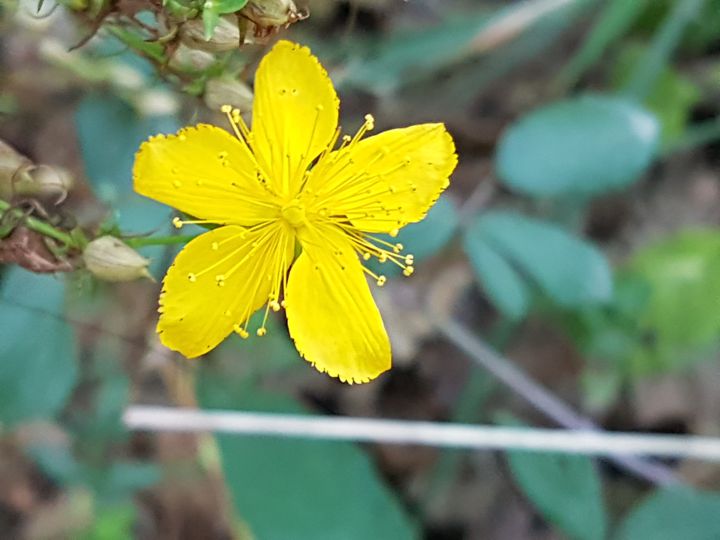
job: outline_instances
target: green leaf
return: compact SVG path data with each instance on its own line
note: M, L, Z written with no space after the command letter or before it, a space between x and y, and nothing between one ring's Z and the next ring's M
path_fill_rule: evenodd
M133 533L133 527L137 518L135 506L130 503L114 506L106 507L99 510L93 524L90 529L79 536L80 540L125 540L136 537Z
M3 275L0 294L0 387L8 389L0 394L0 422L10 424L36 419L51 418L58 413L68 398L77 380L77 349L72 329L63 319L62 310L65 292L62 280L52 276L34 274L13 266Z
M531 502L542 515L571 538L578 540L604 540L607 528L607 517L601 491L601 483L596 469L592 461L584 456L533 453L516 451L507 453L509 466L515 480Z
M213 37L216 26L219 22L220 14L218 4L212 0L207 0L203 6L202 17L204 28L204 37L207 42Z
M633 510L620 527L614 540L715 540L720 538L720 494L699 492L688 489L677 488L656 492Z
M324 539L365 540L369 538L385 538L398 540L415 538L415 531L408 518L373 468L370 459L354 444L340 442L219 435L218 440L222 457L224 475L239 517L249 525L254 537L266 540L320 540ZM253 393L248 389L221 403L213 386L201 381L199 393L203 407L210 402L219 407L258 411L303 414L302 410L294 401L279 395Z
M541 197L574 195L588 197L624 188L639 178L652 162L658 144L659 128L654 116L637 104L618 98L590 95L558 102L543 107L527 115L511 126L502 137L496 156L496 167L500 180L509 187L523 194Z
M488 251L483 249L486 244L525 277L535 283L549 298L562 307L576 307L609 301L612 294L612 277L610 268L602 253L591 245L552 224L528 218L512 212L494 211L485 213L473 222L467 230L464 245L477 269L479 259ZM510 293L503 291L508 299L504 300L506 313L514 313L508 306L515 306L519 314L523 305L521 287L514 276L506 279L505 287L512 291L514 304L510 300ZM497 262L497 258L491 254L480 266L485 265L480 274L481 279L487 278L489 265L491 273L504 270L503 265ZM497 285L502 278L494 275L490 282L495 291L495 296L499 296Z
M248 2L248 0L218 0L216 6L217 4L217 12L221 14L225 14L234 13L241 10Z
M715 230L694 230L680 233L648 247L637 253L628 265L627 273L646 282L651 291L644 310L637 317L638 323L639 345L632 357L632 364L638 374L681 367L704 356L720 339L720 319L718 315L718 299L720 295L720 233Z
M507 260L502 255L483 239L481 232L477 226L468 230L465 235L463 241L464 248L479 281L495 306L508 318L514 320L523 318L527 313L530 300L530 293L524 280Z
M609 0L604 7L599 19L593 28L590 34L584 41L582 47L567 65L560 77L567 84L574 84L588 68L598 61L609 46L626 32L648 4L648 0L635 0L631 2L624 0Z
M93 187L108 204L118 212L118 222L123 231L146 232L159 228L169 222L169 208L136 194L132 190L132 171L135 155L141 143L152 135L175 132L179 127L177 119L172 116L143 117L124 102L112 96L93 95L82 100L75 115L75 123L86 173ZM108 129L112 129L112 134L108 135Z
M644 104L651 112L655 114L661 125L663 144L679 139L684 132L692 109L701 97L701 92L694 83L671 66L667 66L660 71L654 84L644 100ZM623 87L638 69L644 58L645 48L640 46L632 46L624 48L616 63L613 76L613 85L617 88Z

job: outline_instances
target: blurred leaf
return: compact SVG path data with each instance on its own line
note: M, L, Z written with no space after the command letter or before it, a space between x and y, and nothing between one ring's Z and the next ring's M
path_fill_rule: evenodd
M638 179L651 163L657 147L659 131L656 119L644 109L626 100L599 95L575 98L545 106L523 117L509 128L501 138L496 156L496 168L500 179L511 188L523 194L540 197L577 195L587 197L623 188Z
M452 239L458 226L458 214L454 203L446 196L442 196L436 202L422 221L410 224L401 229L397 237L393 238L388 235L377 235L384 240L392 244L401 243L404 248L403 252L414 256L415 265L431 257L442 250ZM376 273L388 276L400 275L402 271L400 267L388 262L380 264L376 259L372 259L365 264Z
M71 452L69 447L65 445L60 444L49 446L31 446L28 450L28 454L43 472L59 484L64 485L76 482L80 477L81 473L81 469Z
M84 98L78 107L75 117L75 121L86 174L99 195L117 211L118 222L124 232L128 231L145 233L168 224L170 212L167 207L135 194L132 190L132 171L135 155L141 143L154 134L175 132L179 127L177 119L171 116L142 117L126 103L115 97L95 95Z
M491 300L504 315L510 319L515 320L523 318L527 313L530 300L530 293L526 284L507 259L484 240L478 226L468 230L463 239L465 252L466 252L479 281Z
M492 211L482 215L471 224L466 233L464 245L475 267L480 257L488 254L487 245L525 277L532 281L557 304L564 307L575 307L608 301L612 294L612 277L610 268L602 253L591 245L552 224L528 218L512 212ZM495 291L493 298L503 295L504 309L509 314L522 312L524 293L517 276L509 277L492 276L490 286ZM506 271L506 266L490 253L479 273L481 279L490 272ZM500 289L498 285L501 281L504 289Z
M720 494L698 492L683 488L656 492L634 509L621 525L615 540L715 540L720 538Z
M197 365L197 373L198 383L201 389L213 389L204 396L207 406L222 408L225 403L232 403L240 393L257 385L258 379L263 376L284 371L288 369L305 367L305 361L299 356L284 327L280 325L275 317L271 316L266 321L267 334L260 339L251 332L251 337L244 340L235 335L226 340L214 351L209 359ZM249 328L259 328L263 315L262 310L251 318Z
M217 11L222 14L234 13L241 10L248 2L248 0L217 0Z
M211 0L206 2L203 4L202 19L204 26L204 37L207 42L213 37L215 29L219 21L220 15L218 3Z
M103 508L100 509L90 530L86 531L80 536L79 540L125 540L136 537L133 533L133 529L136 519L136 509L131 503Z
M515 480L528 498L544 517L573 539L580 540L604 540L607 528L607 516L602 496L600 479L593 463L588 457L581 456L519 452L507 452L509 466Z
M625 0L607 0L599 19L588 36L584 41L582 47L567 65L560 77L568 85L574 84L580 78L584 72L601 58L607 47L624 34L643 11L648 4L648 0L637 0L629 2Z
M720 295L720 232L713 230L693 230L680 233L643 249L634 256L627 269L630 274L646 282L651 291L646 308L638 315L639 331L641 345L632 358L634 368L641 373L682 366L698 358L720 339L720 319L718 315L718 299Z
M343 442L219 435L217 439L221 450L224 475L238 515L249 525L255 538L266 540L317 540L386 538L396 540L416 538L414 528L391 493L383 484L366 455L355 445ZM199 393L201 402L205 408L209 402L216 407L296 414L303 414L302 409L291 399L278 395L262 394L246 390L221 403L212 385L200 384Z
M72 328L63 320L62 310L65 291L63 282L58 278L46 275L36 275L16 267L11 267L3 274L0 307L0 386L6 390L0 394L0 422L10 424L33 419L51 418L63 407L75 384L77 376L77 350Z
M658 77L667 64L672 53L680 41L687 26L700 12L705 0L675 0L671 8L667 13L661 27L656 32L650 45L642 58L624 90L624 94L641 102L652 89Z
M644 105L655 114L661 125L663 144L677 139L683 134L693 106L697 103L701 96L700 90L692 81L681 74L671 66L667 66L659 73L656 81L644 101ZM624 48L614 68L613 85L617 88L623 87L637 70L644 59L644 48L639 46Z

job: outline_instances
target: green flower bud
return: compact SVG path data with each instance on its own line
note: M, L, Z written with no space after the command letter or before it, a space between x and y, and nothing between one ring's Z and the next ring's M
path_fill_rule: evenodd
M183 23L180 27L180 38L181 42L191 49L195 49L211 53L227 51L237 49L240 43L240 32L236 20L231 17L221 17L214 31L213 35L209 40L205 40L204 31L204 23L199 19L194 19Z
M83 253L83 259L86 267L95 277L107 281L117 282L130 281L144 277L154 281L154 279L148 270L149 260L142 256L117 238L110 236L103 236L92 241L88 244Z
M243 113L251 111L252 107L253 95L252 91L244 82L230 78L215 78L209 80L206 84L203 98L206 105L212 110L220 110L223 105L229 105Z
M30 160L16 151L12 147L0 140L0 199L9 200L14 193L14 186L19 182L24 182L30 180L28 173L35 166Z

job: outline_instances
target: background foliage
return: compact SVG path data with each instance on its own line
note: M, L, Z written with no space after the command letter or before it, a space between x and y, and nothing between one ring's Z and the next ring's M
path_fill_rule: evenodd
M415 256L417 273L409 280L393 275L384 289L375 291L393 342L395 368L370 385L348 387L315 372L296 355L281 318L272 319L265 339L231 339L199 363L190 363L160 348L153 335L158 284L147 281L108 285L83 270L42 275L26 271L29 253L61 268L62 259L37 235L20 258L14 250L24 226L5 212L0 223L0 536L10 538L210 538L307 539L334 538L707 540L720 537L720 468L701 463L667 462L682 483L676 487L651 486L612 466L583 457L517 453L491 455L343 443L201 435L129 433L120 422L129 402L230 409L472 422L506 422L509 414L526 424L549 425L533 408L476 366L435 326L436 319L455 318L547 388L606 429L716 435L720 432L720 253L718 156L720 75L720 2L716 0L586 0L470 1L315 0L282 7L281 36L308 44L327 66L343 98L342 123L351 132L370 111L382 129L426 121L444 121L456 139L461 161L450 187L423 222L402 229L399 239ZM23 195L7 189L18 168L0 151L0 199L65 231L81 229L86 237L114 234L141 245L143 236L172 234L170 210L131 192L132 155L142 139L199 121L223 124L216 108L225 101L248 111L254 67L273 37L260 39L268 23L262 0L176 1L154 4L69 0L52 5L0 1L0 139L37 164L47 165L69 180L64 189L40 187ZM159 279L178 246L142 247ZM250 28L237 35L236 12Z

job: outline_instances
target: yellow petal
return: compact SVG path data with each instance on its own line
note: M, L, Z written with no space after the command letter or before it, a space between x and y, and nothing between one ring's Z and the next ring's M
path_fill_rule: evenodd
M160 302L160 317L157 328L162 344L191 358L205 354L216 346L232 332L235 324L243 325L253 312L267 303L271 291L279 276L286 272L294 254L294 237L280 226L272 225L251 232L236 226L221 227L201 235L192 241L180 252L164 279Z
M337 126L339 101L327 73L308 48L286 41L279 41L261 62L256 75L252 125L252 144L257 158L264 170L268 171L274 189L281 194L292 196L297 193L304 173L308 166L333 140Z
M342 232L334 227L323 225L304 230L300 238L304 250L292 268L285 297L289 331L300 354L319 370L347 382L367 382L391 367L390 343L379 312L370 293L367 281L355 251Z
M276 214L278 210L270 204L272 200L257 178L255 161L246 144L219 128L208 125L200 125L180 130L177 135L159 135L142 144L136 156L133 173L135 190L143 195L174 207L190 215L220 223L230 223L251 226Z
M457 163L454 142L443 124L424 124L384 132L352 144L346 148L328 154L313 170L308 181L308 186L316 196L316 204L334 215L347 216L358 229L369 232L388 232L424 218L428 210L449 184L449 177Z

